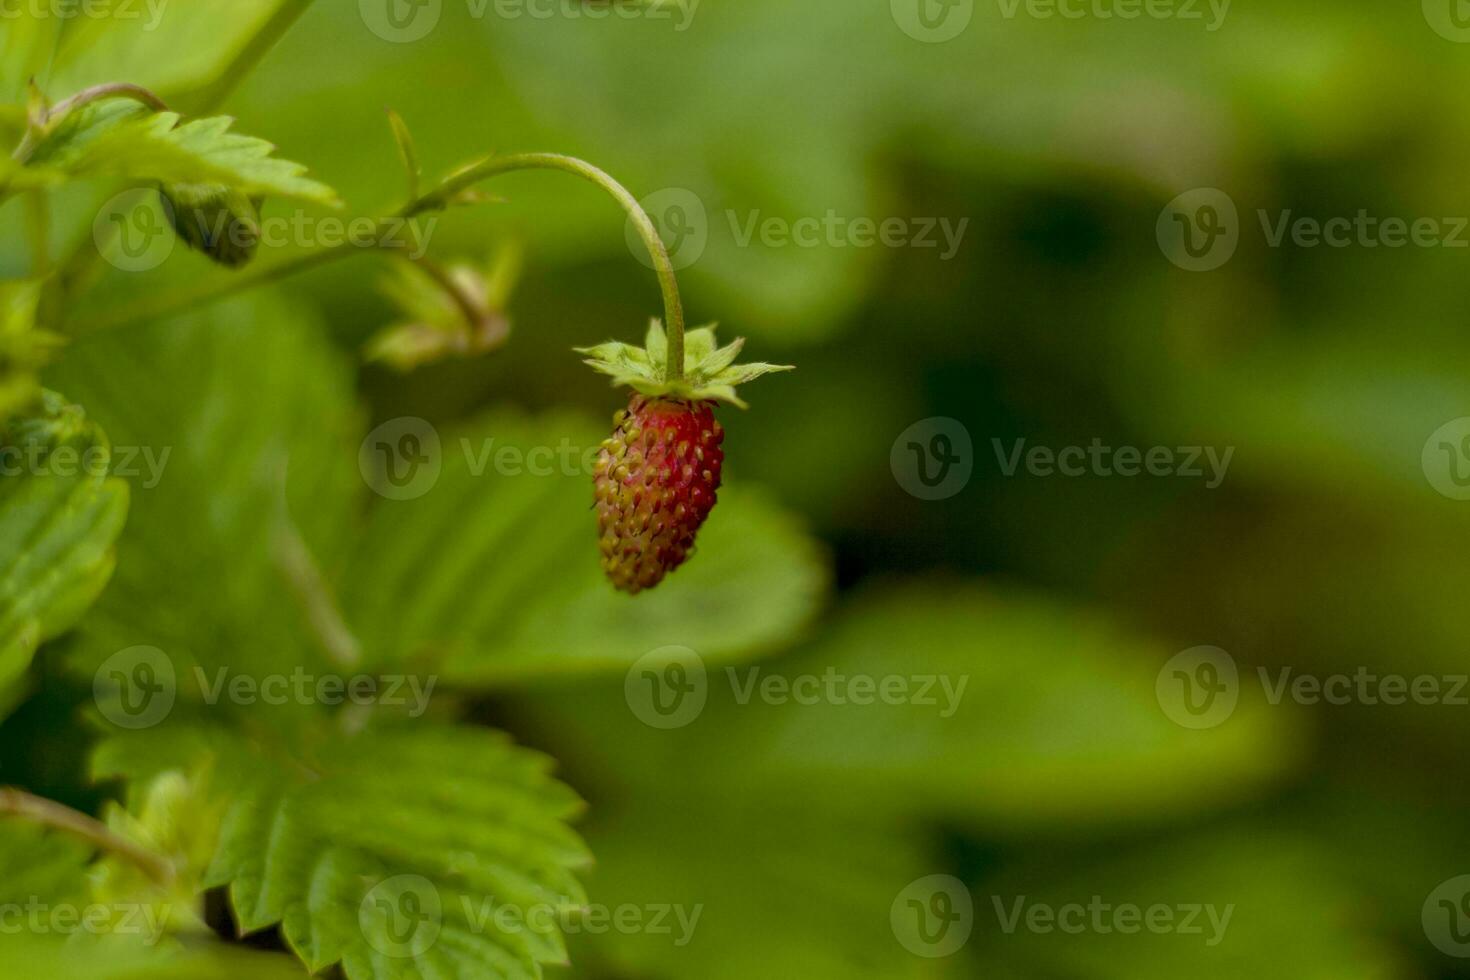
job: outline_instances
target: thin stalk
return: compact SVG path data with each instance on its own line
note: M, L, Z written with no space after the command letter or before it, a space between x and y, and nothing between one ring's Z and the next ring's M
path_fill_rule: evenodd
M585 161L553 153L524 153L486 159L457 172L431 191L414 199L393 215L379 219L374 240L381 242L399 231L402 220L445 207L455 196L486 179L514 171L549 169L575 174L599 186L620 204L638 231L652 259L663 298L668 349L667 380L676 381L683 379L685 320L673 264L653 222L630 191L605 172ZM70 332L82 333L165 316L346 258L361 250L348 241L332 247L193 288L153 298L74 325Z
M168 885L174 880L176 873L174 866L168 859L116 833L95 818L54 801L11 787L0 787L0 816L7 815L27 819L82 839L102 851L114 854L131 862L159 884Z

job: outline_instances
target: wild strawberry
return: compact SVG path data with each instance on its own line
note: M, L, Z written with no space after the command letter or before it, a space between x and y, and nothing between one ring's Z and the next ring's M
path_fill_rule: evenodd
M616 414L613 436L603 442L594 475L603 570L618 588L631 594L655 586L668 573L682 564L693 550L695 535L714 505L721 479L723 431L709 402L647 397L635 392L627 409Z
M791 368L766 364L734 365L744 340L717 348L713 326L692 330L685 336L684 371L671 379L667 367L667 341L661 323L653 321L644 348L613 342L582 350L592 367L635 389L628 408L615 416L613 433L603 444L593 476L603 569L618 589L631 593L654 587L692 554L696 534L713 508L721 481L723 430L712 413L715 401L725 401L745 408L734 387L763 374Z

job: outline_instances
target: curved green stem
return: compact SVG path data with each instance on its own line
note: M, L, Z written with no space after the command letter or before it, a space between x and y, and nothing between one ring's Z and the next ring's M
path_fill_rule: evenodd
M654 224L632 193L606 172L577 158L551 153L525 153L490 158L462 169L428 192L410 202L392 216L379 219L375 241L394 240L403 220L447 206L454 197L487 178L515 171L542 169L558 170L579 176L601 187L620 204L634 224L650 253L663 296L668 347L667 377L674 382L683 378L685 320L673 264ZM78 333L170 314L341 259L360 251L349 242L235 276L225 280L151 300L75 326L72 331Z
M656 227L634 195L608 173L585 161L565 155L550 153L522 153L490 158L472 165L452 175L439 187L409 204L400 214L405 217L443 206L457 194L490 177L519 170L548 169L574 174L595 184L617 200L632 221L649 252L659 281L665 308L665 326L668 344L667 379L674 381L683 379L685 321L675 273L670 257Z
M165 885L172 882L176 874L173 864L166 858L116 833L95 818L60 804L13 787L0 787L0 816L13 816L26 819L69 834L90 844L99 850L117 855L131 862L155 881Z

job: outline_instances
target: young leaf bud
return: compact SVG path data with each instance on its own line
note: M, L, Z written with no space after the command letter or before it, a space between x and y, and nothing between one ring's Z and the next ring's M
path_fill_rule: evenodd
M252 259L260 238L258 202L237 191L219 185L176 184L160 187L165 212L178 235L188 246L202 253L217 263L232 268L242 267Z

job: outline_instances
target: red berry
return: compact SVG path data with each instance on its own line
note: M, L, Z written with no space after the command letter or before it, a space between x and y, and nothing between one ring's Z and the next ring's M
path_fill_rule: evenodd
M613 434L603 442L595 470L595 490L603 569L617 588L633 594L656 585L690 555L697 532L714 505L721 480L723 430L714 417L711 402L634 394L627 409L616 414Z

